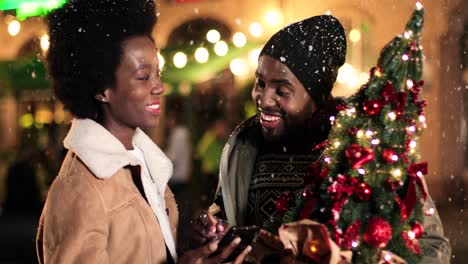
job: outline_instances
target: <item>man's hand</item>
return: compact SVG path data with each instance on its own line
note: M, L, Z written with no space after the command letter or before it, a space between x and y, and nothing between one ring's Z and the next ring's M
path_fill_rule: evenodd
M195 249L189 251L179 258L179 264L214 264L221 263L230 256L230 255L240 243L241 239L240 238L236 238L226 247L217 255L209 257L212 253L216 251L220 239L211 242L202 247ZM251 250L251 246L247 246L237 258L231 263L235 264L239 264L243 263L244 259Z
M230 225L226 222L222 221L214 216L207 212L202 212L196 219L191 222L192 226L192 231L191 242L193 248L197 248L202 246L213 240L220 240L224 236L226 232Z

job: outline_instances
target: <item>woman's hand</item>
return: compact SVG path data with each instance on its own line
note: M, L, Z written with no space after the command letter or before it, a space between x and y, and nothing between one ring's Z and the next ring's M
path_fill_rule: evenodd
M216 251L220 239L211 242L202 247L188 251L184 255L179 258L179 264L212 264L223 263L224 260L227 259L240 243L241 239L240 238L236 238L226 247L217 255L209 257L212 253ZM243 263L244 259L251 250L251 246L247 246L237 257L232 264L239 264Z
M191 244L193 248L197 248L202 246L213 240L220 240L224 236L226 232L229 228L229 224L226 222L219 219L207 212L202 212L196 219L191 222L192 228Z

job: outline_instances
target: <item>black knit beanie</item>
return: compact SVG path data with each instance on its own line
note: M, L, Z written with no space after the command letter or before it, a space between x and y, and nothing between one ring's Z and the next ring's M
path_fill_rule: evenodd
M291 24L274 34L266 44L260 54L270 56L278 60L290 69L306 89L306 90L320 108L326 100L330 97L332 88L337 76L338 68L344 64L346 56L346 34L343 27L337 19L330 15L316 16Z

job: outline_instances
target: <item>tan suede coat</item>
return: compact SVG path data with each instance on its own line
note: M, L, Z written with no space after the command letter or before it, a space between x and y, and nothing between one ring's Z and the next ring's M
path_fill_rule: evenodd
M145 198L140 176L140 166L127 164L108 177L97 177L76 153L70 150L62 165L61 171L51 187L40 221L37 239L38 256L40 263L165 263L167 259L165 243L158 220ZM176 204L172 193L166 186L164 195L172 234L175 239L178 214ZM110 142L96 142L96 145L105 144Z

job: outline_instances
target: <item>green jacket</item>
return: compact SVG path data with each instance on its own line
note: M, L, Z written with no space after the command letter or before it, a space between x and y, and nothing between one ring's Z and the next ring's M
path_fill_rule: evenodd
M217 195L222 195L223 204L221 206L224 210L228 222L232 225L245 225L245 220L248 202L247 200L249 187L258 151L258 140L262 135L255 118L250 118L241 124L233 133L230 137L225 146L221 157L219 179ZM422 246L423 254L423 260L419 263L450 263L451 249L448 239L444 236L443 227L439 216L436 209L434 215L425 217L424 224L424 233L420 241ZM425 209L436 208L430 196L429 195L424 205Z

